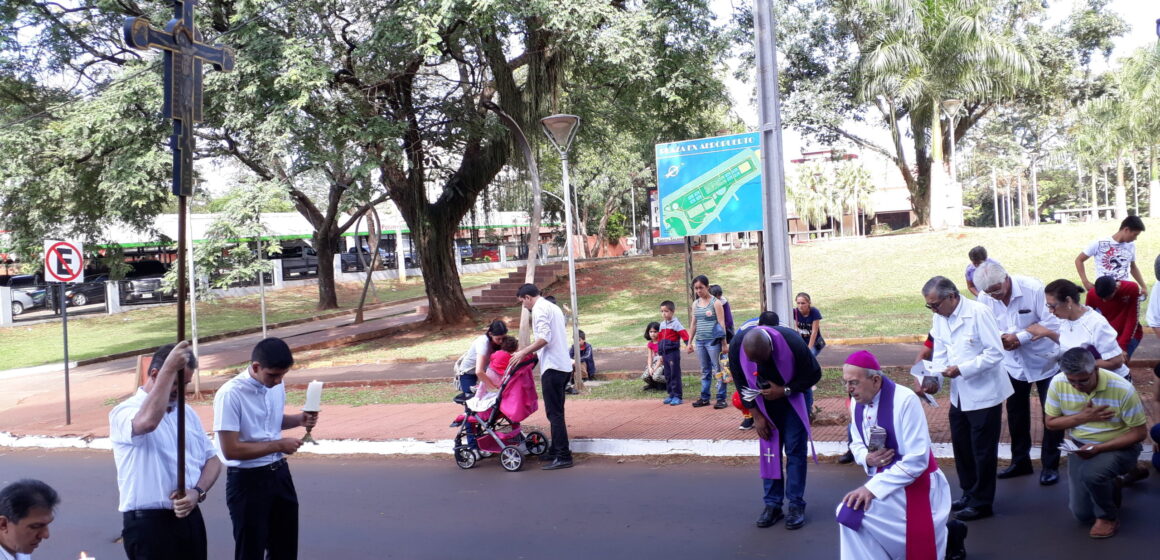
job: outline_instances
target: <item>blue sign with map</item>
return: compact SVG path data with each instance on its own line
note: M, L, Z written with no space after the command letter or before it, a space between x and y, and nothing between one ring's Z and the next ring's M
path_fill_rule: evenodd
M658 178L660 237L675 237L759 230L763 229L763 214L760 152L761 148L759 132L710 138L655 145Z

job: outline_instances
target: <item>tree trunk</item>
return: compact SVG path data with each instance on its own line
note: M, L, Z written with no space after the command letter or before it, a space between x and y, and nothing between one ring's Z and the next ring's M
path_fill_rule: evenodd
M448 220L441 220L436 212L422 228L412 228L413 232L417 231L417 242L421 256L420 261L429 306L427 321L437 324L458 324L471 320L474 316L474 311L466 299L462 291L455 253L454 238L459 223Z
M1117 164L1117 183L1115 193L1115 210L1116 220L1120 221L1127 217L1127 211L1126 190L1124 172L1124 154L1122 149L1117 155L1116 166Z
M1091 189L1092 213L1092 222L1099 220L1099 213L1098 208L1099 204L1098 193L1098 168L1094 170L1090 177Z
M1156 169L1157 159L1155 146L1149 146L1149 173L1150 177L1149 186L1149 217L1156 217L1160 216L1160 208L1157 207L1160 202L1160 178Z

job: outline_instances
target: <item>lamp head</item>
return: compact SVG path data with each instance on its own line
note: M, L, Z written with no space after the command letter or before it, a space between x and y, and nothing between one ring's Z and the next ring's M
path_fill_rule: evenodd
M561 153L567 153L580 123L580 118L574 115L560 114L544 117L541 121L544 131L547 136Z
M957 115L963 104L963 100L959 99L949 99L942 101L941 105L944 113L949 118L953 118Z

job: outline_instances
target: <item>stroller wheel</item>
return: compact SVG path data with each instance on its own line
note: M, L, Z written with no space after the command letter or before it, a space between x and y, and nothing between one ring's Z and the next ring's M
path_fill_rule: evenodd
M523 457L518 448L511 446L507 446L502 449L500 455L500 462L504 469L509 472L515 472L521 470L523 463Z
M544 434L538 431L531 431L526 436L524 442L528 453L535 456L541 455L547 451L548 447L548 440Z
M459 446L454 448L454 455L457 465L462 469L471 469L475 464L477 459L475 454L468 446Z

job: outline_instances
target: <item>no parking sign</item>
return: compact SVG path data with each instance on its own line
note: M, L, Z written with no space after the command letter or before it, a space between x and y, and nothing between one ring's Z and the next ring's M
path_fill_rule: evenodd
M45 278L47 282L72 283L84 283L83 245L79 242L71 241L47 240L44 243L44 258Z

